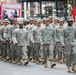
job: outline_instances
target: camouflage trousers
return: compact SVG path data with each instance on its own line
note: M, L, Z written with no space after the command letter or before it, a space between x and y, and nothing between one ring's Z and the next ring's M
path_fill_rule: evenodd
M2 57L6 58L7 56L7 42L2 42L2 47L1 51Z
M27 50L27 46L26 45L22 47L22 59L28 59Z
M2 43L0 43L0 56L3 56L2 45Z
M17 46L13 44L11 44L10 49L11 54L10 54L12 59L15 60L17 59L17 53L16 49L17 51Z
M12 59L11 54L11 46L9 42L7 42L7 57L8 55L9 59Z
M44 63L48 62L47 61L48 56L48 52L49 50L49 55L50 61L53 61L54 59L54 55L53 54L54 48L52 44L44 44L43 49L43 51Z
M42 60L43 58L43 47L41 45L40 48L39 55Z
M58 57L58 59L63 59L61 58L65 57L65 48L62 48L62 46L61 42L57 42L54 50L54 58Z
M27 49L28 58L31 58L29 57L33 56L33 45L31 41L29 46L27 46L28 51Z
M66 44L65 46L66 56L66 64L67 66L71 66L72 63L73 65L74 55L73 50L71 45L70 44Z
M22 58L22 48L24 47L20 46L17 46L17 51L16 49L17 54L17 58L18 62L20 62Z
M40 44L39 43L35 43L33 47L34 47L33 52L33 59L37 60L38 62L39 58Z

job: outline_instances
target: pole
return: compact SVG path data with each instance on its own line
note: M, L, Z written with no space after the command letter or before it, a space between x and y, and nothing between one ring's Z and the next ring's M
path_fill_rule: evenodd
M40 1L40 14L42 14L42 1Z
M65 0L65 19L67 20L68 13L67 12L68 8L67 7L67 0Z
M57 0L55 0L56 4L56 15L58 18L58 7Z

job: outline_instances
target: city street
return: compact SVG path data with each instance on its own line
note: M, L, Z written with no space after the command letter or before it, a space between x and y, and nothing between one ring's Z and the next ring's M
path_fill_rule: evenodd
M20 66L16 64L12 64L7 62L0 61L0 75L76 75L76 73L71 72L73 73L67 73L67 69L65 64L61 64L57 63L57 66L53 68L50 68L49 61L48 64L48 68L44 68L43 65L39 64L41 65L37 65L34 63L30 62L27 66L21 65Z

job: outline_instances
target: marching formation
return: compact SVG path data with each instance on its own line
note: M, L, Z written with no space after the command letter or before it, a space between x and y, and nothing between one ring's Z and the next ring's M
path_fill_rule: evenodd
M0 23L0 60L5 61L3 62L9 61L11 63L20 65L23 61L24 65L27 65L31 60L34 63L38 64L42 63L46 69L48 66L47 62L49 61L52 69L55 65L56 67L56 62L63 63L63 62L66 63L67 68L67 72L71 72L72 71L76 72L76 41L76 24L71 16L67 17L67 22L64 17L61 17L61 18L49 16L48 18L44 17L43 19L37 18L31 18L27 19L19 18L12 19L12 18L8 20L8 19L1 20ZM71 68L72 66L72 70Z

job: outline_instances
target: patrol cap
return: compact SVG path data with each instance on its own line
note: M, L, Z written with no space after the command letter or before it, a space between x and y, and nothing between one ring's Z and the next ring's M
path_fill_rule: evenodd
M3 22L8 22L9 20L8 19L4 19Z
M59 22L63 22L65 20L61 18L60 17Z
M54 16L49 16L48 19L52 19L53 17Z
M45 17L44 16L43 21L46 21L48 19Z
M47 17L46 22L50 20L48 19Z
M21 21L17 24L23 24L23 22Z
M58 20L58 16L57 18L55 15L54 20Z
M10 23L10 21L7 22Z
M61 19L65 20L65 17L61 17Z
M37 22L41 22L41 18L40 20L39 18Z
M60 19L58 16L57 18L58 22Z
M9 20L15 20L13 18L9 18Z
M67 21L74 21L74 20L72 16L68 16L70 17L67 17Z

